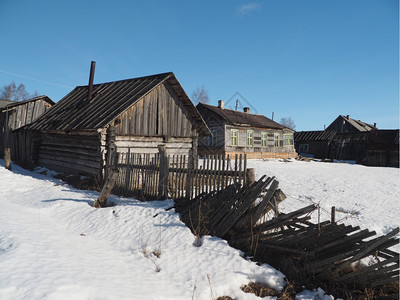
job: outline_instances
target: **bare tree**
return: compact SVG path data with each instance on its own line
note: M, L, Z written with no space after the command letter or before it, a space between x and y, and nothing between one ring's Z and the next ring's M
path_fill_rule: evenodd
M0 99L6 100L10 100L10 102L13 98L16 90L16 86L14 82L10 83L12 84L6 85L4 86L0 92Z
M295 130L296 125L294 123L293 119L291 117L287 118L283 117L285 118L281 118L280 123L282 125L293 130Z
M209 103L209 98L208 93L204 86L204 84L201 88L199 87L195 87L197 88L193 91L191 96L192 100L196 106L199 102L205 103Z
M34 94L31 95L27 92L24 84L19 84L18 87L16 85L14 81L7 85L3 86L3 87L0 91L0 99L14 101L23 101L29 99L38 95L38 94L37 90Z

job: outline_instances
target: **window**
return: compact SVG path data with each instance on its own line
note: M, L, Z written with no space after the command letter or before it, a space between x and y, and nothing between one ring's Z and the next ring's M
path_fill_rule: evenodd
M306 153L309 151L309 144L300 144L299 146L299 150L300 154L301 152Z
M287 134L284 134L283 136L284 146L293 146L294 144L293 138L293 134L291 133Z
M211 130L212 137L211 135L210 139L210 143L207 145L212 146L216 146L217 144L217 130L213 129L215 130Z
M261 143L262 147L267 147L268 143L268 133L266 132L262 132L261 135Z
M278 133L274 133L274 145L275 147L279 147L280 145L280 134Z
M238 142L239 132L237 129L231 129L231 146L238 146Z
M247 130L247 137L246 146L253 147L254 145L254 131L252 130Z

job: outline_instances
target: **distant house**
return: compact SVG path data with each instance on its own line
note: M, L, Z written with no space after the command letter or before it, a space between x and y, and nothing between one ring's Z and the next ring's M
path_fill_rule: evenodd
M289 158L296 157L297 154L294 148L293 135L294 131L262 115L250 113L249 108L245 107L243 112L224 108L224 101L220 100L216 106L200 103L196 106L198 110L204 119L212 134L211 136L199 140L199 154L204 155L216 154L225 155L243 154L246 153L248 158Z
M378 129L376 127L376 123L373 125L364 122L360 120L357 120L350 118L350 114L346 116L340 115L326 128L326 131L333 131L342 133L351 132L367 132Z
M295 132L294 135L295 148L298 154L305 157L309 156L317 158L326 158L330 157L330 147L333 140L336 134L336 131L330 131L327 130L323 131L307 131Z
M0 100L0 157L3 157L4 146L8 143L8 147L12 148L13 144L11 132L33 122L54 105L54 102L47 96L43 95L27 100L19 102L4 100ZM11 151L12 158L15 151Z
M376 127L376 123L373 125L357 120L351 119L349 115L345 116L340 115L323 131L306 131L296 132L294 136L295 143L295 147L299 155L325 159L352 161L369 166L384 166L399 167L399 130L380 130Z
M167 154L189 154L193 149L193 156L197 151L197 141L199 135L209 134L208 128L173 73L165 73L119 81L83 86L78 86L57 103L52 109L27 128L32 132L35 148L33 159L40 165L59 171L90 175L102 175L103 170L111 143L116 144L118 152L157 153L159 145L165 145Z

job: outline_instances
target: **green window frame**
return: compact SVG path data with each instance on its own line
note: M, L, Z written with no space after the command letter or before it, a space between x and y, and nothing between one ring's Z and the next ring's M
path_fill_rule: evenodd
M254 131L252 130L247 130L247 133L246 146L251 147L255 146L254 145Z
M274 147L276 148L280 147L280 134L278 133L274 133Z
M283 136L284 146L290 147L288 146L293 146L294 144L293 134L291 133L287 134L283 134Z
M264 146L264 148L268 146L268 132L262 132L261 135L261 144L263 148Z
M239 130L235 129L231 129L231 146L238 146L239 134Z

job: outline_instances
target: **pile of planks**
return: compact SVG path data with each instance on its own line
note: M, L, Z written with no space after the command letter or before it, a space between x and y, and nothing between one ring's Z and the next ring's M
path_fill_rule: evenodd
M201 194L191 201L184 201L176 202L175 208L180 214L182 220L192 231L196 236L213 235L226 239L231 245L243 251L256 260L269 263L287 274L291 273L295 269L304 276L310 276L315 279L362 290L366 288L380 286L399 281L399 253L393 251L389 248L399 243L398 235L399 227L383 236L376 237L376 232L336 223L332 220L320 222L316 224L310 222L311 214L319 208L314 204L286 214L278 212L278 204L286 198L284 194L278 187L279 183L273 178L264 176L259 180L242 187L236 184L229 185L224 190ZM275 213L273 218L267 218L266 214L271 211ZM361 266L360 261L365 258L368 265Z
M267 212L278 206L270 204L282 202L285 196L278 188L278 182L272 178L263 176L260 180L242 187L237 183L232 184L221 190L201 194L191 201L176 201L175 208L180 213L182 221L189 226L194 234L198 235L212 235L222 237L233 232L254 226L261 217ZM264 192L262 200L258 202L260 195ZM270 184L270 187L265 194L266 188Z

